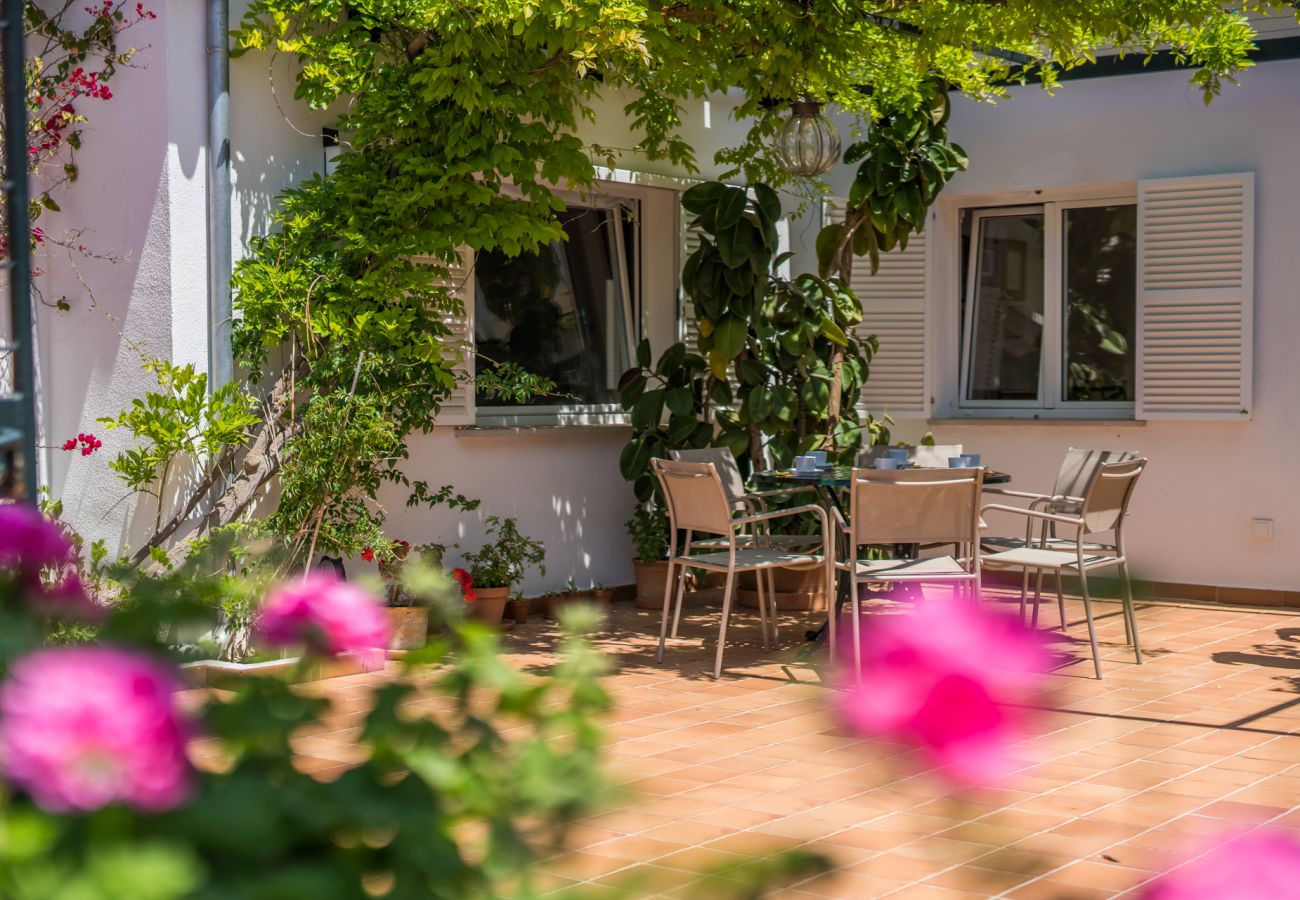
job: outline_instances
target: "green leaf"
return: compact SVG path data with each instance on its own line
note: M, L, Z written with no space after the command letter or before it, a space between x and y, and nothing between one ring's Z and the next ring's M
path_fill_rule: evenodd
M739 317L728 315L716 324L712 336L714 350L728 361L733 359L739 355L745 346L748 333L748 323Z
M638 365L643 368L648 368L651 364L651 348L648 338L644 338L638 344L636 348L636 357Z
M766 184L759 182L752 185L751 189L754 193L758 209L769 222L775 222L781 218L781 204L778 193Z
M823 317L820 326L820 334L832 342L841 346L847 346L847 337L843 331L833 320L828 317Z
M658 427L663 412L665 400L665 393L661 388L644 392L635 402L632 409L631 420L633 428L643 432Z
M720 234L735 227L741 220L746 210L748 203L748 199L743 189L727 186L724 191L718 203L715 221L715 231Z
M689 416L694 410L693 392L689 385L668 390L665 396L665 403L669 411L676 416Z
M834 266L836 253L843 242L847 227L842 223L834 223L823 228L818 234L816 241L816 249L820 274L825 276L831 272Z

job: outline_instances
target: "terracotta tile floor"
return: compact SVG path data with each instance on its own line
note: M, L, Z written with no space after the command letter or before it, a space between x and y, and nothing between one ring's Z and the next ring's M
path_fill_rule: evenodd
M826 711L831 694L812 667L794 655L813 614L782 615L783 652L761 650L756 613L740 608L733 619L723 681L709 679L717 610L706 604L690 608L661 668L654 663L658 615L618 604L597 640L619 663L607 682L617 705L609 720L608 772L628 789L623 806L579 822L570 847L544 862L548 883L558 888L581 882L597 896L688 896L694 869L766 855L778 848L805 846L831 856L835 872L784 889L782 897L1016 898L1137 896L1141 885L1183 858L1184 849L1201 838L1264 823L1300 830L1300 615L1144 602L1137 613L1147 661L1139 668L1125 645L1118 604L1098 603L1105 680L1094 680L1079 605L1070 602L1069 662L1053 676L1054 696L1026 750L1036 760L1003 786L957 798L902 747L865 743L839 731ZM355 727L377 675L360 675L317 683L338 705L327 731L302 739L303 767L325 778L356 760ZM554 628L538 619L505 636L506 648L521 666L546 665L553 646ZM629 888L628 878L637 866L644 880ZM1054 610L1043 609L1048 624L1055 624Z

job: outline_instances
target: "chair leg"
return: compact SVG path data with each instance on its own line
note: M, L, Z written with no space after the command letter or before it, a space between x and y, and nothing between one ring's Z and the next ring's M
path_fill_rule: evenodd
M1081 590L1096 676L1098 680L1102 679L1099 645L1097 640L1094 620L1091 605L1091 601L1087 583L1086 571L1081 570L1079 574Z
M671 636L676 639L678 635L678 631L681 614L684 602L684 592L685 580L688 570L686 566L682 566L679 578L679 582L671 632Z
M852 631L854 672L853 677L855 681L860 681L862 676L861 661L860 601L859 596L860 583L855 573L850 578L851 587L850 606L852 620L851 625Z
M661 627L661 631L657 654L657 663L663 663L666 640L668 631L669 609L673 586L673 563L670 559L665 583Z
M755 581L759 606L760 621L762 632L762 645L765 650L770 650L770 645L768 625L768 597L764 570L755 570Z
M1058 603L1058 607L1061 629L1063 633L1068 630L1068 625L1063 592L1063 575L1058 569L1055 573L1055 585Z
M765 570L767 581L767 592L770 608L771 636L773 649L779 649L779 638L778 629L779 613L776 598L774 575L774 569Z
M1135 607L1133 597L1131 579L1126 562L1120 565L1124 595L1123 600L1126 617L1126 621L1130 624L1132 643L1134 649L1136 664L1141 665L1143 661L1138 632Z
M833 563L828 560L825 566L825 571L827 612L828 662L828 667L834 667L839 648L837 639L838 609L838 596L839 574L833 567Z
M1026 621L1026 613L1029 578L1029 571L1027 567L1022 571L1022 586L1020 598L1020 620L1023 625Z
M1043 577L1043 569L1039 568L1036 573L1035 588L1031 626L1034 630L1038 629Z
M729 570L725 584L722 611L713 677L717 680L721 676L723 656L727 627L732 605L732 599L735 576L734 570Z

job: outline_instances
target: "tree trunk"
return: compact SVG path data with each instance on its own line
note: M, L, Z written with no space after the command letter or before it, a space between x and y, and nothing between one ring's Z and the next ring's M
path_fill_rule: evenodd
M837 346L832 355L831 363L832 377L825 435L827 450L833 454L836 450L834 442L834 434L841 415L842 404L843 366L844 354L843 349ZM830 274L839 276L846 284L850 283L854 258L852 237L853 231L852 223L860 219L861 211L850 207L846 212L847 236L834 257L834 266ZM870 227L869 223L857 227Z
M286 368L274 384L264 406L264 415L242 460L238 474L224 489L208 512L197 521L190 521L190 515L212 488L225 466L214 464L183 506L181 511L161 528L136 555L133 561L139 563L149 556L149 550L173 538L174 542L166 553L173 566L183 560L190 551L185 539L201 528L211 528L229 525L237 519L279 470L285 444L300 429L300 423L287 415L294 401L292 368ZM156 572L162 568L156 563L151 563L145 570ZM233 454L221 458L227 462L233 462ZM191 526L182 532L180 527L188 521Z

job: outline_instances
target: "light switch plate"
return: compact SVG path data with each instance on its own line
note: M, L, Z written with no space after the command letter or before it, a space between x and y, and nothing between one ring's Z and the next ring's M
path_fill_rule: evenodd
M1266 541L1272 541L1274 536L1274 521L1270 518L1254 518L1252 521L1252 537L1257 540Z

